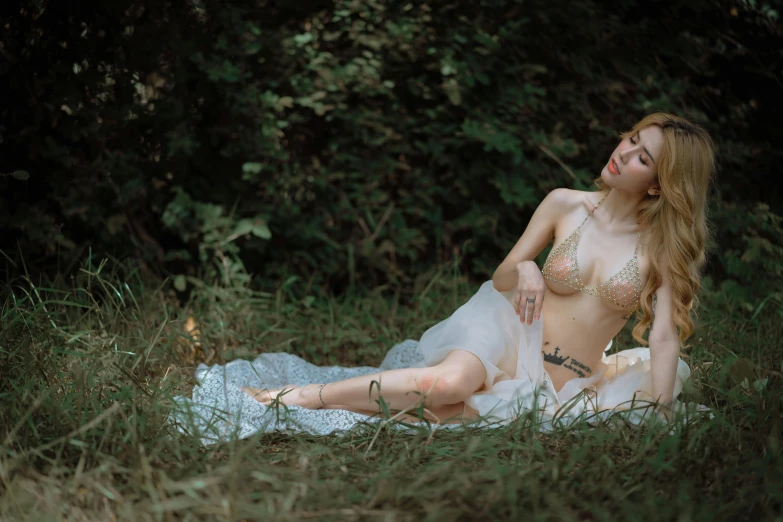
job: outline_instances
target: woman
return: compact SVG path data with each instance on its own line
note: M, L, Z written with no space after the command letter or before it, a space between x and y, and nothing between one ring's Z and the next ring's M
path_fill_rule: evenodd
M650 400L668 420L671 404L690 374L687 365L679 359L680 344L695 331L690 314L696 300L709 232L705 212L707 192L714 166L713 144L706 130L684 119L665 113L653 113L636 124L622 139L595 181L598 192L557 189L548 194L536 210L521 237L487 283L450 317L426 331L418 346L424 367L400 368L335 382L272 389L242 388L262 404L282 403L311 409L330 408L377 415L381 397L390 410L409 410L423 403L425 415L439 420L485 418L507 420L533 407L554 415L575 396L583 399L578 412L621 408L637 399ZM649 328L649 349L638 348L603 358L604 349L637 309L640 318L633 331L634 338L644 345L643 333ZM541 271L533 260L553 238L555 244Z

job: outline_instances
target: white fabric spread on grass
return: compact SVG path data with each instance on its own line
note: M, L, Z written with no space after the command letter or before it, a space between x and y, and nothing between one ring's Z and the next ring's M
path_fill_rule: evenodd
M585 420L590 423L601 422L609 416L619 417L632 424L641 424L656 416L645 401L652 397L649 349L640 347L605 356L590 377L570 379L557 393L544 367L542 353L543 317L531 325L520 322L510 302L514 292L498 292L488 280L472 298L449 317L426 331L420 341L407 340L390 349L380 367L319 367L288 353L263 353L253 361L236 360L223 365L199 365L195 373L199 384L194 388L192 398L177 397L171 419L182 432L197 433L204 445L271 431L298 431L321 435L348 430L360 423L376 423L381 420L342 410L308 410L300 407L276 408L262 405L242 391L240 387L274 388L292 384L326 383L396 368L424 367L436 364L453 348L468 349L482 360L487 371L485 389L472 395L465 402L482 416L481 425L501 425L532 411L541 430L549 431ZM705 406L675 401L671 404L674 411L689 420L708 410ZM673 397L679 395L690 374L689 366L679 358ZM442 428L460 428L459 424L446 424Z

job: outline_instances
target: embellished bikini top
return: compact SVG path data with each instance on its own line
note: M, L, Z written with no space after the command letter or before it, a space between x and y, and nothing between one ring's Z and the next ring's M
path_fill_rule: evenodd
M601 204L607 196L604 196L587 216L580 226L572 232L570 236L550 252L542 269L542 275L548 279L600 298L624 309L624 318L630 317L630 313L638 307L639 299L641 295L642 287L637 254L641 233L638 236L633 258L616 274L604 283L597 286L586 286L581 277L577 260L577 250L582 228L586 221Z

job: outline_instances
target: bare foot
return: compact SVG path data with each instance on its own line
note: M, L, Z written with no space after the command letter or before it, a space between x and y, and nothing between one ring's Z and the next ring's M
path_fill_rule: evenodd
M248 394L259 402L267 406L273 405L276 400L287 406L298 406L310 409L319 409L323 406L318 396L320 385L316 384L311 384L303 387L299 387L295 385L288 385L282 388L274 389L263 389L248 387L241 388L244 392Z

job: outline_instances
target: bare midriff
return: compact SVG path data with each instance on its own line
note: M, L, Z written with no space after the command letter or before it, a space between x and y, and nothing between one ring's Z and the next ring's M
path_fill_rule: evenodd
M607 345L622 328L626 322L622 311L591 295L573 290L561 284L545 280L546 286L542 307L543 333L542 353L544 358L544 368L551 378L555 390L559 391L566 382L574 378L588 377L592 375Z
M623 327L630 316L629 312L634 306L605 299L555 279L559 279L554 271L552 280L545 276L544 281L546 286L542 306L544 368L551 378L555 390L559 391L566 382L574 378L591 377L607 345ZM572 262L578 263L577 278L586 285L594 286L611 280L612 275L617 274L633 255L638 255L639 286L643 288L649 264L643 248L635 252L633 244L640 240L637 226L629 227L619 235L609 230L603 223L603 217L594 213L588 222L587 217L596 206L599 195L574 191L574 207L563 214L557 224L553 240L553 254L556 246L561 245L581 223L590 225L583 227ZM553 269L559 265L555 261Z

